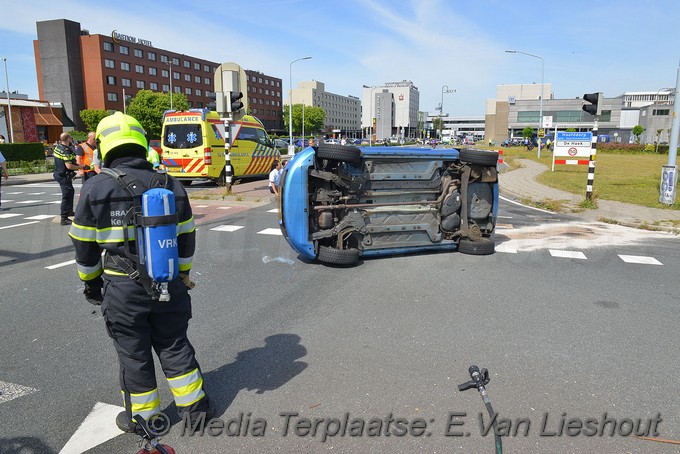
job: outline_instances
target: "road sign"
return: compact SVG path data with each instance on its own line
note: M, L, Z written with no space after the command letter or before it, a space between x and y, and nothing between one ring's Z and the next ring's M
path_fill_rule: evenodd
M542 121L542 127L545 128L549 129L553 127L553 116L543 116Z
M553 155L554 164L588 165L592 147L592 132L563 132L557 132L555 139Z
M538 132L538 137L540 138L544 138L545 136L545 130L543 129L539 129Z

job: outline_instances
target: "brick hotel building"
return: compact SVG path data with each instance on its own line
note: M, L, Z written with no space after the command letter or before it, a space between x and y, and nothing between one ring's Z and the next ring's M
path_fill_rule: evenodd
M34 40L34 50L40 99L63 103L66 113L76 124L76 129L85 129L78 112L85 109L124 110L124 95L127 102L141 89L164 92L184 93L192 107L206 107L211 100L209 96L214 89L214 76L218 63L207 60L153 47L151 41L113 32L109 35L91 34L82 28L80 23L64 19L36 22L38 40ZM246 70L248 77L246 91L252 113L262 120L268 130L283 129L281 94L281 79Z

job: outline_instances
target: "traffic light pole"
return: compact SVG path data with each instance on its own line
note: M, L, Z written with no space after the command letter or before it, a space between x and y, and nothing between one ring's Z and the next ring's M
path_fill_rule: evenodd
M586 192L586 200L591 201L593 189L594 175L595 171L596 157L597 144L598 122L599 118L596 115L592 131L591 151L589 165L588 176Z

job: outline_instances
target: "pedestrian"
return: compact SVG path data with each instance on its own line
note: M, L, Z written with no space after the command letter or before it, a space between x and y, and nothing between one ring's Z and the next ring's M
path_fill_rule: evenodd
M79 171L84 182L91 177L100 172L99 166L94 166L94 156L96 148L95 136L95 132L89 132L86 142L81 143L75 147L76 163L80 165L85 165L91 168L88 170Z
M140 427L132 420L135 414L148 420L161 412L152 352L155 351L170 386L180 418L188 417L193 424L201 416L209 420L212 416L208 397L204 391L202 374L192 346L187 336L188 322L191 317L191 299L187 291L195 285L189 278L195 246L195 224L187 193L178 181L166 174L157 173L146 159L148 147L141 124L133 117L117 112L100 121L95 135L103 167L123 172L144 188L162 186L174 193L177 219L177 244L179 260L179 276L169 283L170 301L160 301L153 291L145 268L125 253L126 248L135 248L135 238L124 244L123 222L126 214L135 208L131 196L109 173L103 172L91 178L83 184L75 218L69 233L75 248L78 273L85 286L84 294L89 303L100 304L107 331L117 352L120 371L119 379L126 409L116 417L116 424L124 432L139 433Z
M75 151L73 145L73 139L69 133L65 132L60 135L59 141L54 150L54 162L55 168L53 174L54 179L60 184L62 198L60 207L61 225L70 225L71 221L68 216L74 216L74 196L75 192L72 182L76 175L75 171L80 170L89 170L89 166L76 163Z
M0 151L0 167L2 168L3 176L5 180L8 180L8 173L6 165L6 160ZM0 181L0 210L4 211L8 209L6 208L1 208L1 178Z
M277 160L275 160L272 165L271 170L269 174L269 189L272 194L278 195L278 188L280 176L280 172L282 168L281 163Z
M147 159L152 165L153 169L158 170L160 166L160 157L157 151L153 148L149 146L148 149L148 154Z
M316 147L315 140L315 138L310 138L308 142L308 146L311 147Z

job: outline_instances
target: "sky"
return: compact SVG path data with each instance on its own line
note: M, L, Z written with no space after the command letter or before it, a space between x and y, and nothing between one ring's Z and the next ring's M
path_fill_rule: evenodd
M33 48L37 21L65 18L79 23L92 34L110 35L112 31L151 41L154 47L217 62L236 62L245 68L281 78L286 91L290 83L291 61L311 55L312 59L292 64L292 84L313 80L323 82L327 92L361 98L363 85L373 86L410 79L420 92L420 111L434 111L443 99L445 113L456 116L485 115L486 100L495 98L497 85L541 83L542 68L545 83L551 83L555 98L573 98L599 91L612 98L628 91L652 91L676 86L680 56L679 2L675 0L594 0L585 1L469 0L237 0L212 1L156 0L101 2L73 0L0 0L4 18L0 23L0 57L5 57L10 90L39 98ZM543 65L539 58L504 52L513 49L543 57ZM0 89L6 89L6 79L2 73ZM445 85L456 93L442 94Z

